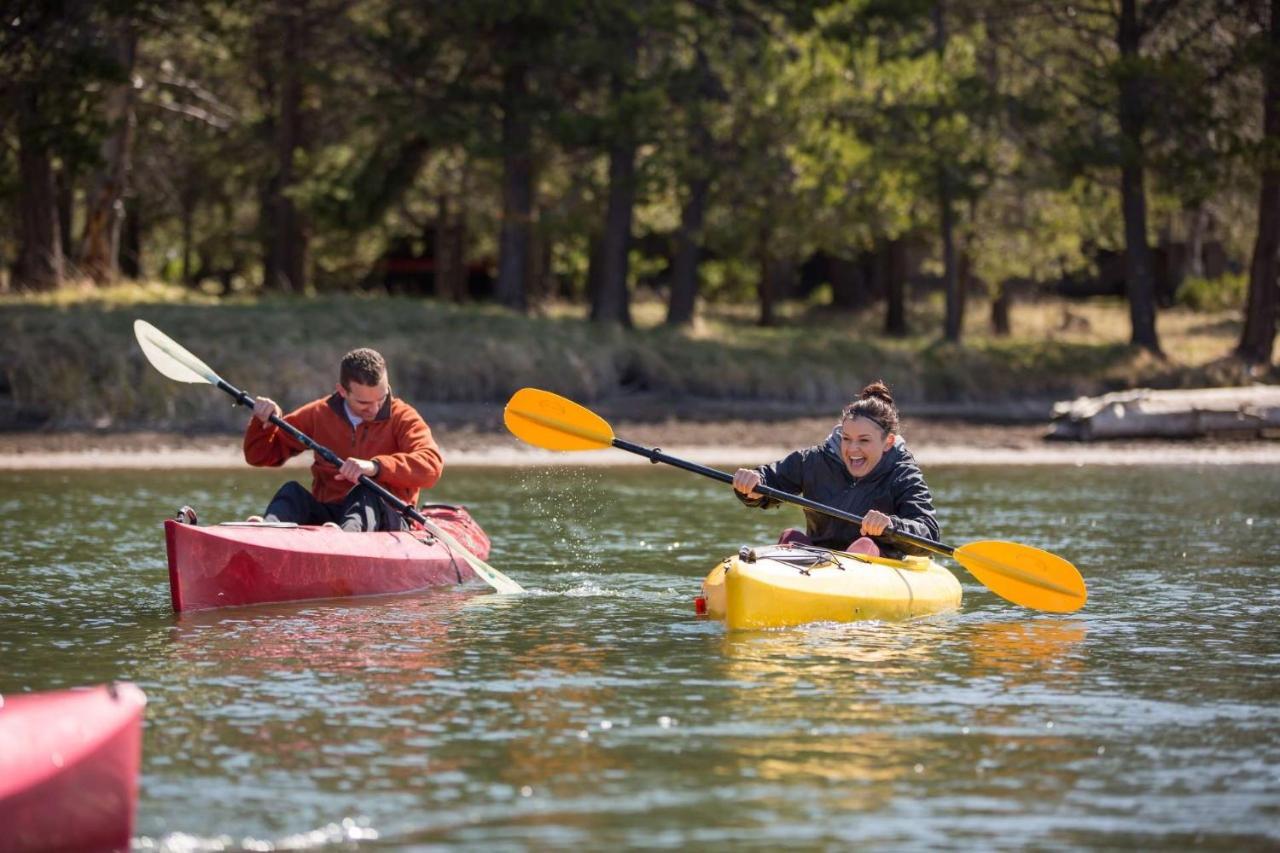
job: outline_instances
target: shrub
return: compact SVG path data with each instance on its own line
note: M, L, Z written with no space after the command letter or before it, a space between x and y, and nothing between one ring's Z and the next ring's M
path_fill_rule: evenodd
M1194 277L1187 278L1177 291L1176 300L1179 304L1198 311L1211 311L1243 308L1248 286L1248 278L1246 273L1233 274L1229 273L1213 279Z

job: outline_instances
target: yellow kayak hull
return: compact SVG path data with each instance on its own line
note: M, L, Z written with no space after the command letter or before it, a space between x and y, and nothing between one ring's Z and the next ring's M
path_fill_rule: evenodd
M725 560L705 578L702 589L708 617L723 619L730 630L778 628L822 621L899 620L958 609L963 594L958 580L947 569L927 557L910 557L900 560L826 551L819 555L785 546L773 546L747 551Z

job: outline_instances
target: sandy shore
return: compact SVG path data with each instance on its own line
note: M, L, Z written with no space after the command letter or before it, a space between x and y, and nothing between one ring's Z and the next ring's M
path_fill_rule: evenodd
M1280 440L1233 441L1217 440L1082 443L1045 440L1048 424L989 425L950 420L904 419L902 433L922 465L1148 465L1280 464ZM237 468L243 466L238 435L185 435L159 432L96 433L75 432L0 433L0 470L33 470ZM700 463L720 467L773 461L795 448L812 444L824 437L835 422L832 417L787 417L753 421L728 419L713 422L681 420L635 422L612 420L616 436ZM465 424L453 427L443 424L435 426L436 436L451 466L508 466L649 464L644 458L617 450L560 454L527 446L502 429ZM290 464L309 465L309 453Z

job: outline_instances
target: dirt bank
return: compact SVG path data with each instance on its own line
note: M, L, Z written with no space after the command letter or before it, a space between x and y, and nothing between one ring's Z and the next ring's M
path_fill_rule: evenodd
M1048 424L981 424L949 419L904 419L902 433L923 465L976 464L1011 465L1280 464L1280 441L1220 441L1081 443L1045 441ZM165 432L0 432L0 470L58 470L124 468L235 468L243 465L238 435L224 434L190 436ZM834 416L779 416L762 419L725 418L716 420L610 418L617 436L710 465L725 466L770 461L795 448L821 440L834 424ZM494 422L458 420L436 422L435 432L450 465L648 464L641 457L614 450L567 454L544 451L524 445ZM292 464L307 464L308 455Z

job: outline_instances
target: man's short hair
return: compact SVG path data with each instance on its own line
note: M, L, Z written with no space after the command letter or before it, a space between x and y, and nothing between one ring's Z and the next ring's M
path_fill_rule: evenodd
M347 353L343 358L340 365L340 382L344 388L349 388L352 380L366 386L378 386L386 375L386 362L377 351L367 348L357 348Z

